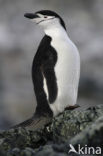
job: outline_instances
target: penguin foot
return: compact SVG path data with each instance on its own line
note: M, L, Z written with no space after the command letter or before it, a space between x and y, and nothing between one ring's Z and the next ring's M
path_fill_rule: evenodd
M77 105L79 104L74 104L76 105L70 106L65 108L65 110L73 110L81 106Z
M52 118L48 116L41 116L37 115L39 116L34 115L33 117L21 123L14 126L10 127L10 129L15 129L20 127L25 128L31 130L36 130L41 128L49 123L50 123L50 122Z

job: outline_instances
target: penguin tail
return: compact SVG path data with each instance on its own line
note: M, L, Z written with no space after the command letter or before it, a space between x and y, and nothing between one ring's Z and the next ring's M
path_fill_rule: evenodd
M52 118L50 116L46 116L40 115L42 116L38 115L39 116L35 115L34 116L26 120L25 121L11 127L9 128L11 129L15 129L20 127L25 128L32 130L33 129L34 130L39 129L48 124L48 122L49 124Z

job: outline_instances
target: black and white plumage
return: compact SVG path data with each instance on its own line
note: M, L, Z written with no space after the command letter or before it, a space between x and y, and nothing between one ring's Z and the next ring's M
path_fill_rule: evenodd
M79 77L80 73L80 60L79 53L76 47L72 41L70 39L67 34L65 24L61 17L59 15L52 11L47 10L43 10L35 13L27 13L24 15L27 19L28 18L43 28L45 34L34 57L32 68L32 77L34 88L35 96L36 94L37 105L35 113L32 118L14 127L23 126L23 127L33 125L34 123L34 127L43 119L55 116L64 111L64 109L71 107L76 107L76 103L78 90Z

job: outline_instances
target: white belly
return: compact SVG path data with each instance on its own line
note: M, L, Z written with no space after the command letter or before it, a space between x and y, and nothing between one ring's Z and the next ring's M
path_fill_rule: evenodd
M78 90L78 86L80 71L80 59L78 51L74 44L73 44L71 40L67 39L65 40L61 40L59 39L58 41L54 39L55 40L52 40L51 44L55 49L57 53L57 62L55 66L55 74L57 79L58 93L57 97L54 103L50 104L49 104L51 109L52 109L54 116L55 116L61 112L64 111L65 108L69 106L72 106L76 104ZM47 98L48 96L48 92L46 87L46 83L44 80L44 88L47 94Z

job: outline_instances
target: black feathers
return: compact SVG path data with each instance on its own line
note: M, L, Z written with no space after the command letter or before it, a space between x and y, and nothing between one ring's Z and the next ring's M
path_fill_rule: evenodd
M45 35L41 42L36 54L33 61L32 72L32 77L34 86L35 96L36 94L37 104L36 113L43 114L48 113L49 115L53 115L48 103L48 100L49 100L49 103L53 103L56 100L57 94L58 89L57 88L56 78L54 70L54 67L56 63L57 59L57 54L54 48L50 45L51 39L50 37ZM47 98L44 89L43 82L43 78L45 77L47 85L49 97L49 99L48 99Z

